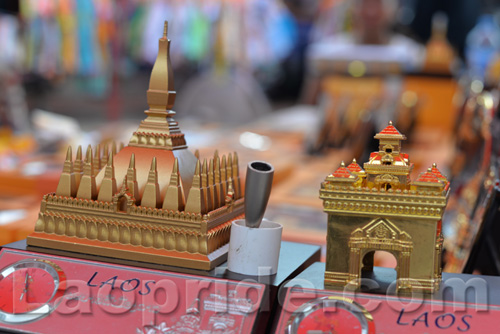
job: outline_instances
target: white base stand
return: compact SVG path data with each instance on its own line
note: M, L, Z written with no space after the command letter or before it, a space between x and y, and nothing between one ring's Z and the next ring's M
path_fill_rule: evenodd
M278 265L282 231L282 225L263 218L263 220L259 228L253 228L245 227L245 220L237 220L232 223L228 255L228 270L236 273L253 276L272 275L276 274Z

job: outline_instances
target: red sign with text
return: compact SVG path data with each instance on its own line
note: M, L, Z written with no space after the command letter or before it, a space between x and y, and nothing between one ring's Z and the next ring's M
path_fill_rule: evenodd
M192 275L182 274L49 255L9 249L3 249L0 254L0 328L39 333L131 333L135 334L178 333L250 333L253 328L265 289L264 285L252 282L239 282Z
M464 333L498 333L500 323L500 307L480 303L474 304L427 299L423 299L419 296L414 298L336 291L320 290L297 287L288 288L282 306L282 310L277 327L276 333L357 333L372 334L405 333L409 334L414 333L422 334L427 333L451 334ZM483 287L479 281L474 287L476 300L487 301L487 289L483 291ZM452 292L459 294L466 292L471 286L464 285Z

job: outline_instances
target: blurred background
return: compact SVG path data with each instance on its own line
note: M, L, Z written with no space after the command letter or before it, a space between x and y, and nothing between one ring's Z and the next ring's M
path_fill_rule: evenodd
M495 216L499 149L498 109L500 74L500 1L456 0L64 0L1 0L0 4L0 245L24 238L33 230L42 196L56 189L67 145L106 145L113 141L126 143L144 115L150 71L155 60L164 20L168 20L177 99L174 110L190 148L208 156L216 147L220 152L239 151L241 171L249 160L268 160L277 169L267 217L284 225L284 240L326 244L326 217L318 196L321 181L344 161L366 162L371 151L379 150L373 136L391 121L408 138L403 148L415 165L415 176L435 163L452 182L451 198L443 224L445 236L445 271L491 273L491 261L481 264L482 253L500 254L496 247L481 250L482 240ZM395 267L395 260L386 254L379 254L376 264Z

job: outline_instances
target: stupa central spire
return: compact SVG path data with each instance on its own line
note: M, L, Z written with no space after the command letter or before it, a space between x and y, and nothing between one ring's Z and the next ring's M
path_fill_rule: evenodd
M140 125L138 129L133 135L128 146L137 146L173 150L187 148L183 133L179 130L178 123L172 118L176 114L172 109L175 101L176 93L174 89L174 81L173 72L170 59L170 41L167 36L168 34L168 22L165 21L164 26L163 35L159 40L159 47L158 54L153 67L147 92L147 102L150 108L144 112L148 116Z
M155 116L162 117L175 115L175 112L171 110L173 107L175 101L176 93L174 89L174 81L169 52L170 48L170 41L167 37L168 31L168 22L165 20L163 36L159 40L159 49L157 57L151 73L149 88L147 92L147 101L150 109L145 112L148 116Z

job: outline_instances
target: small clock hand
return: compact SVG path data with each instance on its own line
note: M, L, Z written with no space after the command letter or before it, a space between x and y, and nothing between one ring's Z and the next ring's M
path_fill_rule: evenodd
M25 285L23 291L20 297L20 300L22 300L25 294L26 292L27 294L28 286L28 280L29 276L28 272L26 272L25 283L24 281Z

